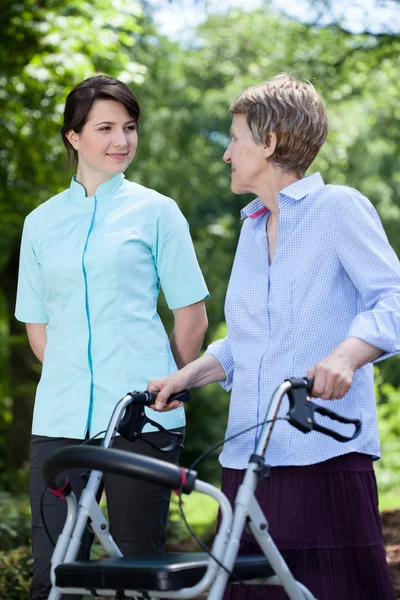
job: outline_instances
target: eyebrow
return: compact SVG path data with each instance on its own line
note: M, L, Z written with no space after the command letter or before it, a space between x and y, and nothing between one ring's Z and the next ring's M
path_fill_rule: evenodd
M96 127L100 125L113 125L117 124L115 122L103 121L104 122L100 122L94 125L93 127ZM132 123L136 123L138 122L134 119L131 120L124 123L125 126Z

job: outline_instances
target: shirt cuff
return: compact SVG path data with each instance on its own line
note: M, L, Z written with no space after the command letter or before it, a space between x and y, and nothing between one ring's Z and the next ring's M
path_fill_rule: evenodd
M231 348L228 336L227 335L224 339L216 341L209 345L205 353L215 357L224 369L227 378L218 382L225 391L230 391L232 388L234 369L234 362Z
M353 320L348 332L348 337L354 337L362 340L381 350L383 353L372 362L377 362L386 359L399 353L400 351L400 342L393 333L396 329L395 325L389 317L389 322L385 322L388 317L386 314L386 319L380 319L379 316L371 312L364 312L358 314Z
M176 301L167 301L168 307L171 310L175 310L186 307L193 304L203 301L209 298L210 296L206 287L204 289L196 293L189 292L186 294L181 294Z

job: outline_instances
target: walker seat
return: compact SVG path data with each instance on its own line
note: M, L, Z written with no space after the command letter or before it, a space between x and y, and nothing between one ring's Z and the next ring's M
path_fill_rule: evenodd
M91 592L98 590L110 589L119 592L129 589L163 591L171 591L194 586L199 582L206 572L209 556L205 553L186 553L168 553L158 556L151 555L147 556L112 558L88 561L79 561L60 565L55 569L56 585L61 588L68 588L73 580L74 587L83 588ZM269 577L275 575L265 555L238 555L233 570L233 575L243 580ZM230 581L235 581L231 576Z

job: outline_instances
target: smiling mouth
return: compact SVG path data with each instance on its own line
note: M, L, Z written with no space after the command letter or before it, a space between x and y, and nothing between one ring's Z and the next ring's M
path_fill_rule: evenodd
M128 155L128 153L109 153L106 155L112 158L121 160L122 159L127 157Z

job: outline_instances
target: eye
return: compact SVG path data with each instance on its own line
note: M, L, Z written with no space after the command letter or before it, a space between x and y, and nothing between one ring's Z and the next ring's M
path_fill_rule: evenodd
M105 126L99 129L101 131L105 131L110 130L110 126Z
M130 125L126 127L127 130L132 131L136 131L137 127L137 125L135 124L131 125Z

